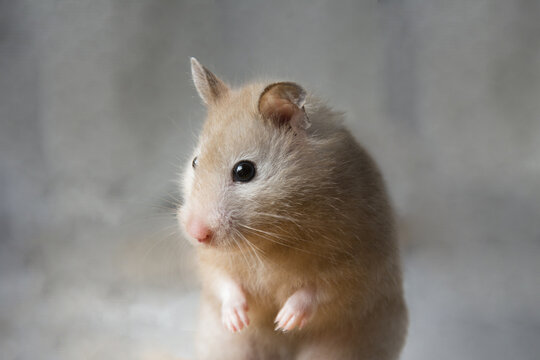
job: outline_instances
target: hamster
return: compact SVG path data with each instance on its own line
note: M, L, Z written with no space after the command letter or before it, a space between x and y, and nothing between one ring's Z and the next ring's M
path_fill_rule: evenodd
M334 111L294 82L256 82L236 89L229 86L192 57L191 70L196 89L207 108L207 116L196 149L181 179L185 202L178 210L179 224L195 247L202 286L201 311L196 344L198 359L369 359L386 360L397 359L404 343L407 326L407 311L403 296L401 271L393 217L381 175L374 161L342 124L342 114Z

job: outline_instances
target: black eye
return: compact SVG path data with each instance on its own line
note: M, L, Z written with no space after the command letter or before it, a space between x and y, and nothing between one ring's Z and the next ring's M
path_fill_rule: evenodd
M238 182L248 182L253 179L256 173L255 164L250 161L243 160L234 165L232 172L233 181Z
M198 163L198 158L196 157L195 156L192 162L192 167L195 168L196 168L196 167Z

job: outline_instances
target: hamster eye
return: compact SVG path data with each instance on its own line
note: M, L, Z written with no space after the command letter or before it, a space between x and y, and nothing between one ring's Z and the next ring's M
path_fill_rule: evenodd
M198 163L198 159L196 155L192 161L192 167L195 168L196 168L196 167Z
M255 165L252 161L243 160L234 165L232 172L233 181L238 182L248 182L253 179L256 173Z

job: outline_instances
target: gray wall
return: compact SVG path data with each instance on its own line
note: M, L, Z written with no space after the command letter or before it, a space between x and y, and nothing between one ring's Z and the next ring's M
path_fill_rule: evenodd
M197 304L197 289L191 269L191 251L176 231L171 206L178 200L174 179L190 150L204 113L190 80L189 57L194 56L231 83L238 84L264 74L296 80L348 113L348 124L358 138L372 151L385 173L400 219L407 293L411 314L410 336L402 359L536 359L540 350L540 143L540 2L533 0L476 0L286 1L46 0L0 1L0 359L147 359L162 354L191 356Z

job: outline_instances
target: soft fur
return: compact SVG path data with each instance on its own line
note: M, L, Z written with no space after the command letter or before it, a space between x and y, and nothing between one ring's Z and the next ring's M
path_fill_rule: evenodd
M178 215L183 228L193 216L203 220L213 232L210 244L196 244L203 289L201 317L197 340L199 359L397 359L403 345L407 326L406 307L403 298L401 273L392 213L381 176L374 162L342 124L342 116L307 94L304 105L293 108L304 113L310 126L294 128L260 113L259 101L269 82L254 83L238 89L231 89L194 59L192 65L196 87L208 107L208 115L194 155L198 158L195 170L189 163L183 179L185 202ZM257 176L248 183L234 183L231 176L233 165L241 160L250 160L256 164ZM303 319L286 331L275 331L275 319L281 309ZM231 332L222 323L235 325L238 332Z

